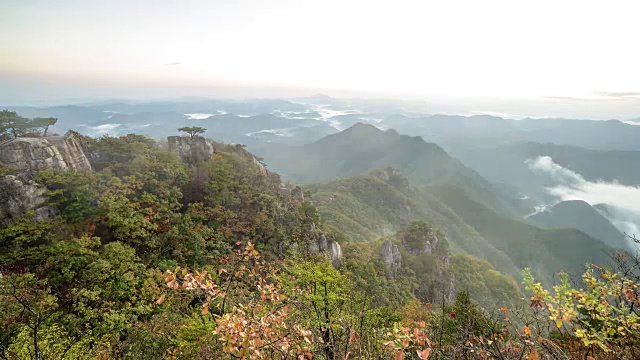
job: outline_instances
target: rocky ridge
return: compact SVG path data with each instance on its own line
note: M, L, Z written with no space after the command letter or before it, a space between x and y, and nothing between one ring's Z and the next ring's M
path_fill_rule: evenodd
M11 173L0 177L0 225L5 226L11 224L18 218L32 209L35 213L36 219L45 219L54 216L58 210L44 205L46 201L46 188L33 180L35 172L43 170L92 170L82 138L77 132L69 131L63 136L39 137L19 137L0 144L0 163Z

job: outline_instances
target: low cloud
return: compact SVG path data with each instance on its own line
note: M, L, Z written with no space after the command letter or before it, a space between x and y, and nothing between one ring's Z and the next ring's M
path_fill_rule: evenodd
M597 92L599 93L595 93L595 95L599 96L617 98L640 98L640 92Z
M640 187L623 185L615 181L610 182L600 181L594 182L588 181L581 175L554 162L552 158L547 156L543 156L527 160L527 164L532 171L548 178L553 185L546 188L547 192L559 201L582 200L593 206L602 205L595 208L621 231L631 235L640 235Z
M121 126L121 124L116 124L108 123L106 124L102 124L97 126L89 127L88 127L90 135L95 136L100 136L112 133L115 130Z

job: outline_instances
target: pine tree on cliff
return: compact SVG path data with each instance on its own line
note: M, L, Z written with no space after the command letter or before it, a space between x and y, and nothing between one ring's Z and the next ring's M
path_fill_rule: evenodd
M0 113L0 137L5 137L2 135L9 134L15 138L17 138L21 131L22 130L30 127L29 121L26 118L19 116L15 111L3 110Z
M204 133L206 130L207 129L200 127L194 126L192 127L182 127L178 129L178 131L185 132L189 134L191 139L193 139L196 135Z

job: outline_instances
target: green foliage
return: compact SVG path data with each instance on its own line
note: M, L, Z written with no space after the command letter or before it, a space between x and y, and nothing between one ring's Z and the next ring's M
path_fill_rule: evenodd
M58 119L51 117L45 118L37 117L32 119L28 119L18 115L15 111L3 110L0 113L0 140L11 138L16 138L19 136L46 136L48 131L49 127L57 123ZM42 134L33 130L43 128Z
M523 277L526 290L531 293L531 306L543 309L559 332L569 337L574 337L580 340L585 347L595 346L605 353L613 352L620 356L624 356L626 351L630 355L639 350L640 316L635 309L640 303L638 295L639 284L636 277L631 273L624 274L610 269L592 265L586 269L582 276L582 281L586 288L576 289L571 285L566 273L561 274L561 283L553 287L553 292L549 292L540 283L535 281L530 269L525 269Z
M514 278L496 271L492 265L487 261L463 254L453 254L451 258L452 271L455 275L455 287L457 291L464 292L471 295L474 301L480 305L487 311L491 313L502 307L515 308L521 301L522 294L518 285Z
M17 138L23 131L29 127L29 120L25 118L20 116L14 111L2 110L0 113L0 137L4 138L8 137Z
M72 337L62 326L55 324L41 328L38 335L38 350L39 354L42 359L61 359L80 360L92 358L96 354L92 354L90 340L90 338L86 337L79 339ZM7 351L11 358L22 359L33 359L36 352L33 335L31 329L25 326L19 332L16 336L12 344L8 347Z
M265 172L242 146L217 144L213 159L188 165L146 137L133 135L87 139L95 172L42 171L33 178L48 188L46 204L55 216L44 220L32 211L0 229L0 358L171 358L339 359L432 358L526 358L542 352L563 340L582 351L589 346L604 350L633 349L637 338L637 277L596 270L584 276L587 291L570 288L566 276L553 295L532 279L540 270L525 274L528 287L537 297L536 307L524 309L518 322L490 316L496 310L515 318L520 292L513 279L497 270L512 269L509 264L500 269L477 257L490 258L495 263L511 257L517 265L538 261L549 267L548 257L583 243L580 235L553 243L551 233L500 217L447 187L415 190L393 168L313 186L303 202L275 173ZM380 248L386 239L399 249L402 261L394 276L389 276ZM314 251L325 244L340 243L344 256L342 269L335 269L326 253ZM542 320L561 321L562 328L552 335L533 326ZM579 248L567 256L573 261L587 251Z
M178 129L178 131L185 132L190 135L191 139L193 139L196 135L204 133L206 130L205 128L194 126L190 127L182 127Z
M437 186L427 189L431 194L458 214L484 238L490 240L491 244L502 253L507 254L509 259L520 269L527 267L546 284L552 284L554 274L563 270L571 274L580 274L585 262L604 264L609 260L607 255L612 249L600 241L589 237L583 233L573 229L565 229L547 230L534 227L517 220L507 218L468 198L465 193L454 187L448 186ZM500 270L499 264L492 262ZM520 275L508 272L515 276Z
M341 179L324 184L314 185L309 187L315 205L324 221L340 229L353 241L368 241L392 234L407 227L413 221L426 221L446 234L451 251L461 251L490 261L497 270L519 277L521 268L515 265L505 251L497 248L493 243L493 238L480 233L461 216L452 210L452 206L438 198L438 193L402 186L393 185L404 181L394 180L394 174L388 180L375 174L379 172L366 176L358 176ZM469 200L460 201L460 206L465 206ZM459 192L458 188L452 188Z
M55 125L58 121L58 119L53 117L44 118L40 117L37 117L32 119L31 124L32 126L37 127L41 127L44 129L43 134L43 136L47 136L47 133L50 126Z

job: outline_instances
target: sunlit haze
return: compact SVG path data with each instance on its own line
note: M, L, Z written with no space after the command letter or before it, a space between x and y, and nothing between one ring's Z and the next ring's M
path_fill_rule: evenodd
M72 0L44 1L4 0L0 6L0 42L4 47L0 60L0 99L14 102L57 97L199 95L256 96L306 94L322 91L331 94L358 94L395 97L418 98L434 95L522 98L540 97L625 98L636 107L640 81L640 50L637 46L637 18L640 8L638 1L407 1L270 0L208 1L203 0L183 1L86 1Z

